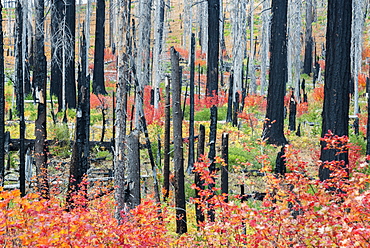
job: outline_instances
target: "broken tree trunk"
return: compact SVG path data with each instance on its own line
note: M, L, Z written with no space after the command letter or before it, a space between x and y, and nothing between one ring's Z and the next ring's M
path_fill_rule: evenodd
M174 159L175 194L176 216L176 232L179 234L187 233L186 211L185 190L184 181L184 171L183 152L182 129L182 121L181 98L181 82L180 78L179 57L179 53L171 46L171 64L172 70L171 74L172 80L172 86L173 128L174 156L173 161Z

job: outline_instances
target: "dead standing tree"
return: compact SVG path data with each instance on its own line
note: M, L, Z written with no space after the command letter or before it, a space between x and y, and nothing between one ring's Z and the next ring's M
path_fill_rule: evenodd
M268 91L266 117L262 138L264 140L271 144L280 145L285 145L287 141L284 135L284 98L286 91L287 69L287 16L288 0L272 0L272 21L271 28L270 57L270 73Z
M175 190L176 221L176 232L179 234L187 233L186 211L185 190L184 181L184 170L183 151L182 128L182 121L181 98L181 82L180 77L179 58L179 54L172 46L171 51L171 65L172 69L171 73L172 83L172 87L173 129L174 153L174 172L175 180L174 184Z
M5 166L5 149L4 151L5 143L5 122L4 124L5 118L5 99L4 97L5 87L4 62L4 48L3 37L4 39L2 24L3 20L2 11L2 7L3 9L1 2L0 3L0 135L0 187L3 186L4 182Z
M323 109L322 116L322 138L330 131L335 135L342 136L348 136L349 108L349 83L351 79L350 63L351 63L350 55L351 33L352 5L352 0L328 0L328 16L326 36L326 60ZM331 170L325 166L325 162L329 161L343 161L343 166L348 165L348 152L338 153L338 149L326 149L326 144L323 140L321 143L321 151L320 160L323 162L319 170L319 176L322 181L331 178ZM342 143L340 146L347 145Z
M129 57L128 53L130 36L129 27L130 6L129 5L130 1L126 0L119 0L119 24L118 47L118 75L116 104L115 113L116 117L115 130L115 142L114 165L115 200L116 206L115 217L121 222L121 211L127 211L125 204L125 179L126 157L126 132L127 110L127 84L129 80Z
M261 74L260 78L261 82L260 87L260 93L261 95L265 95L266 91L267 79L267 73L269 53L270 30L270 19L271 21L270 12L270 0L266 0L261 4L263 4L262 17L262 25L261 48L260 52L261 54Z
M46 141L47 137L46 106L46 90L47 70L47 66L44 43L44 22L45 18L44 13L44 0L37 0L36 5L36 16L35 45L35 53L34 80L36 99L38 103L38 111L37 118L35 122L35 134L36 138L35 147L35 156L37 180L38 184L38 189L41 193L43 197L48 197L49 192L48 177L47 168L48 170L47 157L47 146Z
M83 33L81 40L81 55L80 53L81 61L78 76L78 98L76 122L75 137L75 141L73 145L69 180L67 201L70 205L68 206L73 208L76 203L73 198L74 194L80 190L86 190L86 185L81 184L89 168L89 151L90 147L89 144L90 122L90 77L86 75L86 61L85 63L87 49L86 48L86 39Z
M107 93L105 88L104 75L104 58L105 36L105 27L104 29L105 21L105 0L97 0L96 17L95 41L94 69L93 76L93 93L97 95L100 94L106 95Z

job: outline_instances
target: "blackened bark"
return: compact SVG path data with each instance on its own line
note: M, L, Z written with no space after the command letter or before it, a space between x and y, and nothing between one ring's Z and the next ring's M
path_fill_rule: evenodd
M194 100L195 90L194 86L195 68L195 35L193 32L191 37L191 41L190 72L190 107L189 128L189 146L188 163L188 167L187 171L190 175L193 169L194 159Z
M352 0L328 0L328 21L326 39L326 62L324 92L324 100L322 116L322 137L330 131L335 135L343 136L344 135L348 136L349 108L349 92L351 76L350 73L350 55L351 33L352 5ZM319 172L319 176L322 181L330 178L331 171L323 165L327 161L343 161L346 166L348 163L348 153L339 152L335 149L326 149L326 143L321 141L321 153L320 160L324 162L320 167Z
M65 32L68 39L66 42L68 45L68 51L66 51L68 55L68 59L66 60L65 77L65 97L68 108L76 108L76 91L75 68L75 37L76 15L76 0L65 0L66 8L65 6L66 14L65 12L66 18L65 17L66 24L66 28Z
M240 96L239 92L236 92L235 95L235 101L233 103L233 126L236 127L238 126L238 121L239 105Z
M286 171L285 155L285 148L283 145L280 152L279 151L276 158L275 169L275 174L283 176L285 175Z
M227 133L223 133L222 138L222 158L224 161L224 165L222 166L221 175L221 190L222 194L226 194L225 202L228 202L228 190L229 192L228 183L228 158L229 146L228 148L229 134Z
M152 169L152 173L154 184L154 188L155 198L157 203L160 203L160 197L158 181L157 176L156 167L152 150L151 142L149 138L149 133L147 127L145 116L141 116L141 126L144 132L144 134L146 142L146 147L148 151L150 161ZM138 188L141 185L137 185Z
M127 170L127 179L125 185L125 201L127 205L131 210L140 204L141 197L140 192L140 160L139 137L139 131L135 128L127 137L127 158L128 163Z
M16 48L16 80L17 108L18 114L20 118L20 124L19 122L20 128L20 159L19 174L20 188L21 194L23 197L26 193L25 176L25 128L26 130L24 115L24 99L23 76L23 70L21 58L22 58L22 37L23 23L22 25L23 17L23 12L22 7L19 0L18 0L17 5L16 14L17 12L16 43L17 41Z
M297 105L294 94L294 90L292 90L289 105L289 130L291 131L295 131L296 129L296 117L297 109L296 105Z
M307 0L306 3L306 24L305 41L305 45L304 64L303 73L308 74L308 75L312 72L313 52L313 44L312 29L313 15L312 0Z
M94 66L93 79L93 93L97 95L100 94L106 95L107 93L105 89L104 76L104 57L105 35L104 27L105 19L105 0L97 0L96 17L96 21L95 44Z
M207 92L207 96L217 96L218 92L218 72L219 50L219 30L220 0L208 0L208 41L207 64L207 84L206 88Z
M232 71L229 78L229 85L228 100L227 113L226 122L232 122L233 118L232 119L233 101L233 94L234 82L233 77L234 75Z
M179 53L171 46L171 65L172 69L171 74L172 82L172 86L173 128L174 154L174 159L175 195L176 217L176 232L179 234L187 233L186 211L185 190L184 185L184 171L183 152L182 129L182 121L181 98L181 82L180 78L179 57Z
M269 144L282 145L286 144L287 141L284 135L284 98L286 90L287 72L287 10L288 0L272 0L272 22L271 26L270 61L270 71L268 91L267 102L266 120L265 120L262 138L264 140Z
M90 166L88 161L89 155L89 149L90 117L90 83L89 76L86 76L86 61L85 63L87 49L86 48L86 40L83 34L81 41L81 68L78 74L78 98L76 122L75 141L73 145L72 155L70 169L70 175L69 180L67 201L72 208L75 203L73 199L73 194L81 189L86 190L86 185L81 185L86 174Z
M164 201L166 201L169 195L169 190L170 162L170 130L171 122L170 117L171 119L170 112L170 84L169 79L170 78L166 77L166 89L165 110L165 120L164 141L164 161L163 174L164 180L163 184L164 192Z
M3 38L4 38L2 26L3 19L2 12L3 7L0 1L0 186L3 186L4 182L5 164L5 109L5 99L4 94L5 88L4 59L4 47Z
M198 148L197 152L198 162L202 162L201 159L201 155L204 155L205 141L205 127L202 125L200 125L199 129ZM200 190L204 190L204 182L201 178L201 174L197 172L195 174L195 184L197 188L195 191L196 198L201 199L202 199L202 195L201 197L199 193ZM204 214L202 209L201 204L196 203L195 205L196 215L196 220L197 224L199 224L205 220Z
M47 146L46 142L47 136L46 107L46 91L47 69L47 65L44 44L44 0L38 0L36 3L36 19L35 42L35 55L34 82L38 107L38 114L35 123L35 134L36 138L35 147L35 152L36 172L38 185L38 189L43 197L48 197L49 191L47 167L48 169L47 158Z

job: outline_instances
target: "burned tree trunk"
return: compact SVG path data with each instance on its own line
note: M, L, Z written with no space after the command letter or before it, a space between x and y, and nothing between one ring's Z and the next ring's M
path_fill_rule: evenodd
M47 161L47 146L46 141L47 137L46 106L46 91L47 69L47 65L45 53L44 42L44 0L38 0L36 3L36 19L35 42L35 57L34 80L35 89L38 106L38 111L37 118L35 122L35 134L36 138L35 147L35 153L36 171L38 184L38 188L43 197L48 197L49 191L48 178L48 174L47 170L48 166Z
M114 173L115 195L115 200L116 204L115 217L120 222L122 217L121 212L126 210L125 207L125 181L126 153L126 131L127 109L127 83L129 79L129 69L128 44L130 39L129 34L129 14L130 12L129 1L125 0L120 0L119 5L119 36L118 43L119 41L118 52L119 56L118 61L118 67L117 71L118 73L117 92L115 114L116 118L115 127L115 143L114 166L115 175Z
M227 109L227 113L226 122L227 122L231 123L233 120L233 99L234 79L234 75L233 71L232 71L229 78L228 103Z
M221 175L221 190L222 194L225 194L226 198L225 197L225 202L228 202L228 193L229 189L228 184L228 158L229 146L228 148L229 134L227 133L223 133L222 138L222 158L224 161L224 165L222 166Z
M88 160L89 156L89 151L90 115L90 83L89 76L86 76L85 57L86 59L86 40L83 34L81 41L81 69L78 74L78 98L77 113L75 137L75 141L73 147L70 169L70 176L69 180L67 201L72 208L75 204L73 195L81 189L86 190L86 185L81 185L86 174L89 168L89 164Z
M297 109L296 104L297 106L296 100L294 95L294 91L292 89L289 105L289 130L291 131L295 131L296 129L296 119Z
M65 52L68 54L67 59L65 63L65 97L68 108L76 108L76 91L75 68L75 37L76 15L76 0L65 0L65 17L66 15L65 22L66 22L65 29L67 40L65 41L69 50Z
M287 70L287 16L288 0L272 0L272 23L271 27L270 60L270 73L268 90L266 118L264 125L264 131L263 129L262 139L267 141L268 143L278 145L283 145L287 143L287 141L284 135L284 98L286 90Z
M350 63L351 26L352 12L352 0L328 0L328 21L326 37L326 60L323 109L322 116L322 138L330 131L335 135L342 136L348 136L349 108L349 87L351 78ZM338 153L338 149L326 149L326 143L321 141L321 153L320 160L324 163L320 166L319 175L321 181L331 178L331 170L325 166L325 162L329 161L343 161L344 166L348 165L348 152ZM340 147L347 144L339 144Z
M24 95L23 74L23 70L21 58L23 57L22 52L22 31L23 27L22 23L23 19L23 12L22 7L19 0L17 2L16 14L17 18L16 35L16 83L15 83L17 99L16 104L17 109L20 120L19 126L20 128L20 153L19 158L20 162L19 169L19 175L20 187L21 195L24 196L26 191L25 186L25 141L24 143L25 137L25 128L26 130L24 115Z
M261 82L260 89L261 95L265 95L266 88L267 82L267 74L269 51L268 46L269 48L270 32L270 9L269 11L270 5L270 0L266 0L261 4L263 4L262 21L262 28L261 49L261 77L260 75Z
M127 169L127 178L125 184L125 202L128 208L132 209L139 205L141 200L140 187L140 160L139 137L139 131L135 128L127 137L127 160L128 164Z
M198 162L202 162L201 160L201 156L204 155L205 141L205 127L202 125L200 125L199 129L198 148L197 152ZM201 174L197 172L195 174L195 183L196 187L195 194L197 199L202 200L202 196L199 193L200 190L204 190L204 182L201 178ZM203 223L205 219L203 211L201 204L196 203L195 205L196 215L196 220L197 224Z
M104 76L104 58L105 36L104 26L105 24L105 0L97 0L96 17L95 43L94 69L93 76L93 93L97 95L100 94L106 95L107 93L105 89Z
M4 48L3 37L4 39L2 24L3 19L2 12L3 7L0 1L0 187L3 186L4 182L5 164L5 121L5 100L4 96L5 90L5 84L4 63Z
M164 180L163 184L164 194L163 199L164 197L164 201L166 201L169 195L169 190L170 184L169 180L170 176L170 130L171 122L170 117L171 119L170 112L170 82L168 77L166 77L166 89L165 110L165 117L164 138L164 161L163 174Z
M312 31L313 13L313 9L312 0L306 0L306 22L305 43L305 47L304 62L303 73L308 74L312 73L313 51L313 42Z
M195 61L195 37L194 32L191 37L191 41L190 72L190 107L189 128L189 144L188 165L188 170L187 170L189 174L191 173L193 169L194 159L194 100L195 92L194 85L195 69L194 65Z
M174 152L174 159L175 193L176 217L176 233L182 234L187 232L186 213L185 189L184 184L184 171L183 152L182 129L182 121L181 98L181 84L180 77L179 58L179 54L172 46L171 51L171 62L172 70L171 74L172 80L172 86L173 128Z

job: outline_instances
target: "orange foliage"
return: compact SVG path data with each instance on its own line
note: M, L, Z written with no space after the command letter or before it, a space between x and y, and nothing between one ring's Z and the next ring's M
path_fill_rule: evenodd
M101 108L105 109L110 108L113 106L113 101L112 97L108 96L101 95L97 95L92 93L90 93L90 108L93 109L97 108Z
M365 59L370 57L370 47L367 47L363 49L362 54L362 60L367 60Z
M325 60L320 59L318 62L320 64L320 68L323 70L325 70Z
M314 88L313 95L313 99L316 101L323 101L324 97L324 88L325 87L322 86Z
M303 114L308 112L308 103L304 102L300 102L302 103L298 103L297 106L297 117L301 116Z
M189 54L188 50L181 48L175 48L175 50L179 53L182 58L187 60L189 58Z

